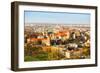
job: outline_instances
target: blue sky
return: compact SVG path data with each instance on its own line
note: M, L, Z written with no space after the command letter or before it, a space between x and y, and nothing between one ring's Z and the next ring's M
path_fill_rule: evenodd
M59 23L64 24L90 24L90 14L86 14L85 12L85 14L75 13L59 12L44 12L40 11L42 12L38 11L26 11L24 12L25 18L25 23L56 23L61 24Z

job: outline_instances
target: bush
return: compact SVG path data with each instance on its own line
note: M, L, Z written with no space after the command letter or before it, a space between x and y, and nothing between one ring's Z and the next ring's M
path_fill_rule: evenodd
M24 61L38 61L38 59L34 57L30 56L25 56L24 59Z
M41 53L34 56L25 56L24 61L41 61L48 60L48 54L43 52L41 52Z

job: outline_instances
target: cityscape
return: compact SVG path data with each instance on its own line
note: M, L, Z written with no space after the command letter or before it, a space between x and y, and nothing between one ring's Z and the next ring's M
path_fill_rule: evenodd
M44 61L61 60L65 60L82 59L88 59L92 58L90 56L90 41L90 14L88 13L76 13L62 12L58 12L40 11L23 11L25 12L24 15L24 60L25 62L36 61Z
M57 60L61 60L78 59L86 59L90 58L90 29L89 25L83 24L85 25L73 25L69 24L71 25L61 24L50 24L44 23L46 24L33 23L35 24L25 24L25 29L24 33L25 35L24 39L25 45L24 43L25 50L24 48L25 55L24 53L25 59L25 61L40 61Z

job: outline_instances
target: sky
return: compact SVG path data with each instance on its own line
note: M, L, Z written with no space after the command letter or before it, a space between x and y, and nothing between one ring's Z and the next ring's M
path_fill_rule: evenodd
M37 11L24 11L24 19L25 23L45 23L60 24L90 24L90 14L86 13L74 13L60 12L51 12Z

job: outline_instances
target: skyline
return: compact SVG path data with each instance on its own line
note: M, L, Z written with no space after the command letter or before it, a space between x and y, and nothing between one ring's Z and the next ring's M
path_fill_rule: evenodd
M25 24L28 23L44 23L57 24L57 23L60 24L90 24L90 14L88 13L75 13L61 12L50 12L44 11L46 12L40 11L24 11L24 18L25 22L24 20Z

